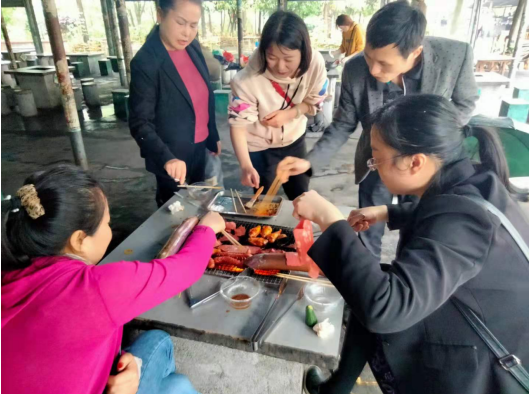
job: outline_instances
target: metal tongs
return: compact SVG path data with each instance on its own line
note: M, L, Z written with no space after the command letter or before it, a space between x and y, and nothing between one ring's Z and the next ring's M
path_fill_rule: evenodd
M267 337L270 332L282 318L286 315L296 302L302 298L304 293L304 286L301 287L296 299L292 301L284 311L279 315L275 318L269 319L271 312L276 308L279 299L286 287L288 279L283 279L280 285L278 293L273 303L267 312L265 316L252 337L251 342L254 351L257 351Z

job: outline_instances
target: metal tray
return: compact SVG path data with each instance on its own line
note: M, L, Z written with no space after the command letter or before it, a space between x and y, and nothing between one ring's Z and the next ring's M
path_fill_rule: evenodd
M247 213L244 213L238 198L234 196L235 202L232 198L231 192L226 190L218 193L216 195L209 204L207 209L222 214L239 216L244 217L260 218L261 219L272 218L278 216L283 204L283 198L280 196L275 196L271 202L279 205L272 215L262 216L256 216L246 207ZM244 205L245 204L252 199L253 195L241 195L241 199ZM260 196L257 201L262 201L265 196ZM237 208L237 212L234 208L234 201ZM256 201L255 207L258 203Z

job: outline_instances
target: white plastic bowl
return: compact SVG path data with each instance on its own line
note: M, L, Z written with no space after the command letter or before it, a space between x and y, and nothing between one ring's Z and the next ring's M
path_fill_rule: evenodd
M335 287L329 286L323 286L317 283L310 283L305 286L304 291L304 296L309 304L312 305L315 311L324 313L329 312L336 308L342 298L342 297Z

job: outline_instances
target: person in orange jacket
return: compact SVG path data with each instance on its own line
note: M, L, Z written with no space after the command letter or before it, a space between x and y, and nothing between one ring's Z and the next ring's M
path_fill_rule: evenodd
M364 50L365 44L365 34L360 25L356 23L347 15L342 14L337 17L336 21L336 25L342 32L343 37L341 45L338 50L331 52L334 58L344 55L345 56L336 61L339 62L343 65L356 54Z

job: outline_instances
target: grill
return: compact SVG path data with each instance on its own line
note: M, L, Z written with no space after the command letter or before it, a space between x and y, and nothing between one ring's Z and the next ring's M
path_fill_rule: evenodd
M280 240L271 245L267 245L263 249L272 248L287 251L294 251L294 249L287 247L295 243L293 229L288 227L270 225L274 232L282 230L282 233L288 236ZM236 220L232 220L238 227L243 226L247 231L245 236L239 238L239 241L242 245L249 246L248 239L248 231L253 228L259 225L263 226L267 224ZM270 276L260 275L253 272L249 276L264 284L278 286L282 279L274 276ZM227 278L231 278L239 275L239 272L234 272L226 271L215 268L213 269L208 269L204 272L210 275ZM218 234L218 239L222 237L222 234ZM282 273L289 273L286 271L282 271Z

